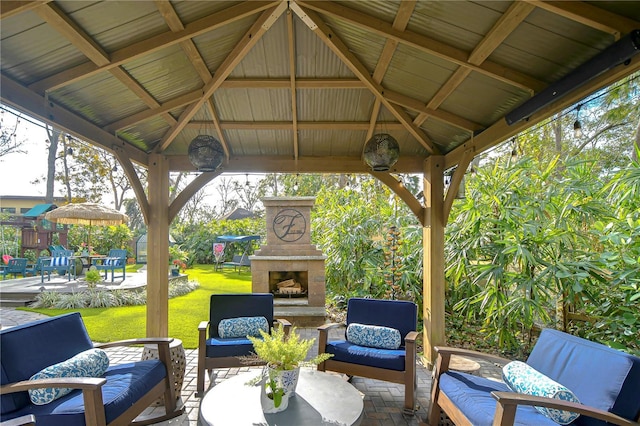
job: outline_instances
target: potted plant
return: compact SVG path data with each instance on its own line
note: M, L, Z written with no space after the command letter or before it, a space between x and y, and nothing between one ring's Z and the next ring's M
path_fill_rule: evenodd
M262 387L261 398L263 402L263 410L268 413L277 412L286 409L289 397L294 393L299 375L300 367L304 365L316 365L325 361L334 355L325 353L318 355L310 360L306 360L309 349L313 346L315 339L301 339L294 326L287 336L283 327L279 326L273 329L271 335L260 329L261 337L246 336L253 344L255 357L247 357L251 362L256 357L265 362L266 364L263 374L250 383L254 385L260 382Z
M98 283L102 282L102 277L100 271L99 271L95 269L89 269L85 275L85 280L87 284L88 289L95 289Z

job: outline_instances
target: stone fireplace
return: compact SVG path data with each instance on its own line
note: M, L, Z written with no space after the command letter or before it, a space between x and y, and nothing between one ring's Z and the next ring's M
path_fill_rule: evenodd
M316 197L270 197L262 200L266 211L267 235L266 242L251 258L252 292L273 293L275 297L274 314L278 317L284 317L299 325L314 325L324 322L325 296L325 256L310 242L310 214Z

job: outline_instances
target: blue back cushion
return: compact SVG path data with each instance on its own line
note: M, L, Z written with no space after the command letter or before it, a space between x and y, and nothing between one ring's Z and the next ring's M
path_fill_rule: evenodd
M0 385L27 380L33 375L46 367L66 360L83 351L93 348L93 344L90 339L80 315L76 312L21 325L0 331L0 362L1 368ZM0 396L0 412L10 412L25 406L30 403L27 391Z
M347 325L354 323L383 326L399 330L402 338L402 346L404 346L404 338L409 332L417 330L417 305L409 301L385 300L358 298L351 298L348 303L347 318Z
M573 391L582 403L634 420L640 416L640 358L610 348L601 344L589 341L557 330L545 329L541 334L527 362L530 366ZM582 415L575 421L575 425L604 425L605 423Z
M209 328L210 338L218 338L218 325L221 320L238 317L257 317L262 316L266 318L270 328L273 323L273 295L269 293L253 293L249 294L215 294L210 297L210 326Z

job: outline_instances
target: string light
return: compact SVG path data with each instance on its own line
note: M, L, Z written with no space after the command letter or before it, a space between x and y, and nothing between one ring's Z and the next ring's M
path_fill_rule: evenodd
M246 178L245 187L248 188L250 187L250 183L248 178L248 174L246 174Z
M513 146L511 153L511 157L514 159L517 158L518 154L517 145L517 141L516 137L513 137L511 141Z

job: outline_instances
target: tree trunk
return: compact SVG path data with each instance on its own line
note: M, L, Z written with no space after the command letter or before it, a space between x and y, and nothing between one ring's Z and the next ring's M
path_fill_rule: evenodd
M46 125L46 129L49 141L49 150L47 164L46 190L45 199L45 203L52 204L54 199L55 164L57 152L58 142L61 132L53 127Z

